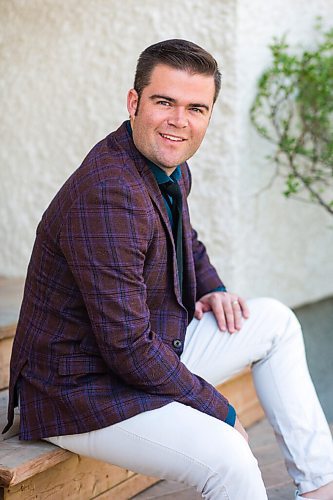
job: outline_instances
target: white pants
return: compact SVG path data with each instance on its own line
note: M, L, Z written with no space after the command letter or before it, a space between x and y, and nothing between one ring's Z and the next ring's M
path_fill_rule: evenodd
M276 300L264 298L249 300L250 318L245 321L241 330L234 334L219 331L212 313L206 313L200 321L193 319L187 330L182 361L190 370L215 385L224 381L251 364L257 393L269 420L273 427L280 445L290 474L301 493L313 490L333 480L333 449L331 435L308 372L300 326L293 313ZM176 401L159 409L145 412L109 427L82 434L54 437L47 439L52 443L79 454L105 461L144 474L181 482L195 487L206 499L219 500L261 500L267 498L257 462L245 440L234 428L215 418Z

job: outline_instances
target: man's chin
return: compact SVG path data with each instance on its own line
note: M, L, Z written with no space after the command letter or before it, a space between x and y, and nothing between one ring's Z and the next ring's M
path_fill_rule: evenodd
M161 168L166 171L169 170L175 170L175 168L183 163L188 160L189 157L185 156L187 157L182 156L182 157L175 158L171 160L164 160L157 163L156 161L156 165L157 165Z

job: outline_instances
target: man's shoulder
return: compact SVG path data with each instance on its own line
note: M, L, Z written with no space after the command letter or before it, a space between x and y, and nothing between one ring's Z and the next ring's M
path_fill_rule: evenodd
M104 183L115 187L120 185L129 187L134 186L136 190L142 181L139 171L142 160L138 152L136 153L134 145L131 144L131 138L127 132L125 123L120 126L118 130L109 134L92 148L85 158L80 166L76 169L59 190L44 213L42 219L44 222L52 220L57 221L60 228L61 223L73 206L86 197L91 192L99 190Z
M137 182L140 178L139 172L142 163L142 159L139 153L136 149L130 136L127 129L125 121L116 131L112 132L94 146L89 152L81 164L67 180L59 192L62 196L79 196L99 185L106 182L111 184L123 180L124 183L131 184L131 180Z
M80 167L74 172L74 176L83 176L87 175L90 179L90 183L94 181L99 182L113 178L118 178L137 170L138 165L142 161L139 153L136 149L126 127L125 121L116 131L112 132L94 146L83 161Z

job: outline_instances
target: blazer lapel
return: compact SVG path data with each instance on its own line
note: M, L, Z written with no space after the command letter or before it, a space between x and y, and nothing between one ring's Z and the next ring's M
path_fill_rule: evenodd
M179 184L181 189L183 198L183 265L184 263L183 272L183 302L188 312L189 319L192 319L194 312L193 305L196 299L196 289L195 272L192 248L192 231L187 200L187 195L184 177L185 173L184 171Z

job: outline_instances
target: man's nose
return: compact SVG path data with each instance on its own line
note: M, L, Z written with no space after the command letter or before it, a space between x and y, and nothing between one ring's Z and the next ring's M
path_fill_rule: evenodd
M186 111L183 107L173 107L169 117L168 120L168 124L174 126L178 128L183 128L187 126L188 124L188 119Z

